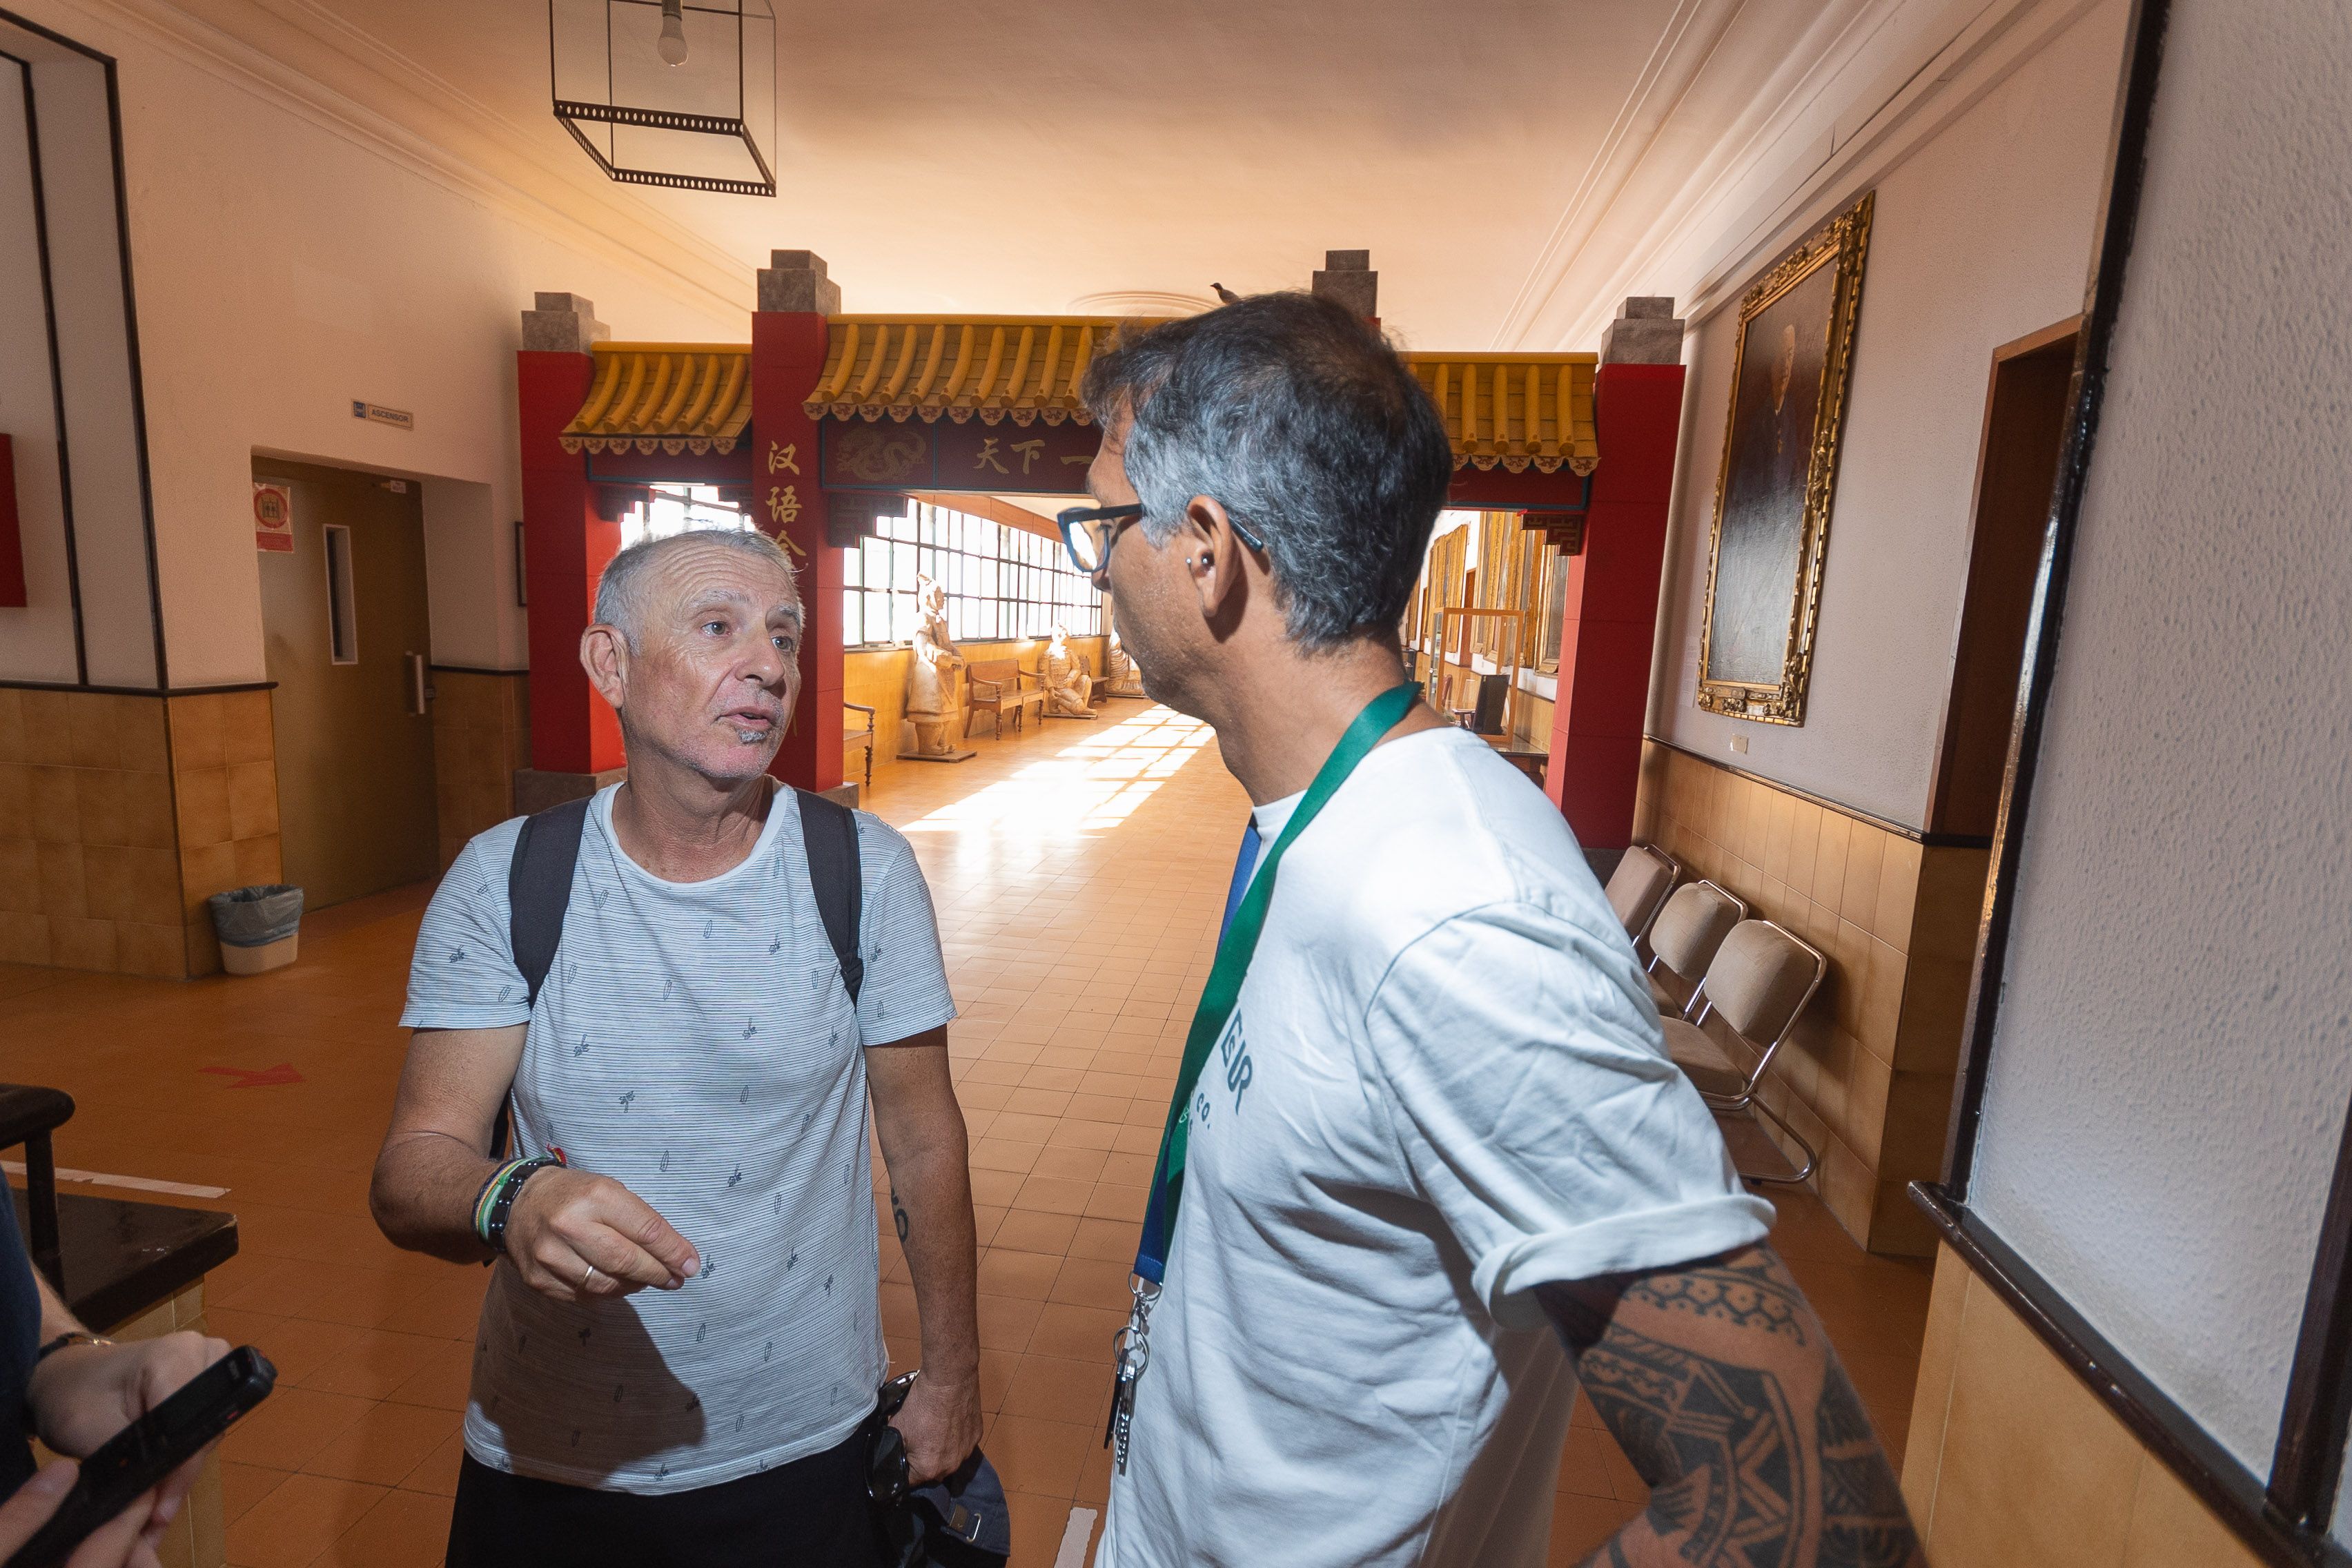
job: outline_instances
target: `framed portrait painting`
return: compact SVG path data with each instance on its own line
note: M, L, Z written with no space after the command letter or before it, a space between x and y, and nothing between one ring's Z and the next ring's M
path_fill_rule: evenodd
M1818 227L1750 288L1741 302L1723 460L1717 477L1696 700L1700 708L1724 715L1789 725L1802 724L1874 199L1867 194Z

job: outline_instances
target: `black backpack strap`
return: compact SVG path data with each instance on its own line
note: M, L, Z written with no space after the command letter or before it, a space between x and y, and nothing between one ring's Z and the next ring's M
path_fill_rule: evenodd
M523 819L509 867L509 942L512 958L527 986L527 1005L533 1009L561 942L589 798L585 797L561 804ZM508 1142L509 1107L503 1097L492 1130L490 1151L494 1158L500 1154Z
M810 879L824 927L839 963L842 976L854 1007L859 995L863 978L863 961L858 943L862 917L862 878L856 823L854 811L817 794L796 789Z

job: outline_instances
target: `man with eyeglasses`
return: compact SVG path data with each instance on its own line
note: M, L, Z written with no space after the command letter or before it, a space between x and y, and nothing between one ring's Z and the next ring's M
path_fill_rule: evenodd
M1140 1239L1108 1434L1115 1458L1102 1567L1543 1564L1560 1451L1579 1382L1653 1489L1650 1504L1591 1560L1601 1564L1909 1564L1919 1558L1892 1471L1813 1312L1764 1239L1772 1210L1742 1189L1706 1109L1664 1054L1657 1016L1633 953L1559 812L1482 741L1440 719L1405 679L1397 630L1452 476L1452 450L1435 407L1375 330L1332 302L1265 295L1144 333L1090 367L1086 397L1105 435L1089 479L1097 504L1061 516L1072 560L1110 593L1149 695L1213 726L1224 762L1254 800L1217 955L1188 1040Z

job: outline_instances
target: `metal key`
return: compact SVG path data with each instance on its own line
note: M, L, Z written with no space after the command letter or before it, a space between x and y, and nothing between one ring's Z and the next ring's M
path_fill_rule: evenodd
M1114 1393L1104 1445L1113 1449L1116 1468L1120 1475L1127 1472L1137 1384L1150 1363L1149 1315L1160 1294L1160 1285L1137 1276L1131 1279L1130 1288L1134 1301L1129 1322L1115 1332L1116 1356Z

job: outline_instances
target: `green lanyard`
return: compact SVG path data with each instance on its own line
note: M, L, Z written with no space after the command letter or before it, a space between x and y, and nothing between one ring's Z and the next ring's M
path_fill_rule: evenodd
M1266 850L1219 942L1213 964L1189 1032L1155 1171L1134 1273L1156 1285L1163 1281L1181 1193L1191 1124L1190 1101L1209 1056L1236 1008L1239 994L1266 919L1281 857L1367 755L1404 718L1420 694L1419 685L1408 682L1377 696L1355 718L1317 774L1273 845Z

